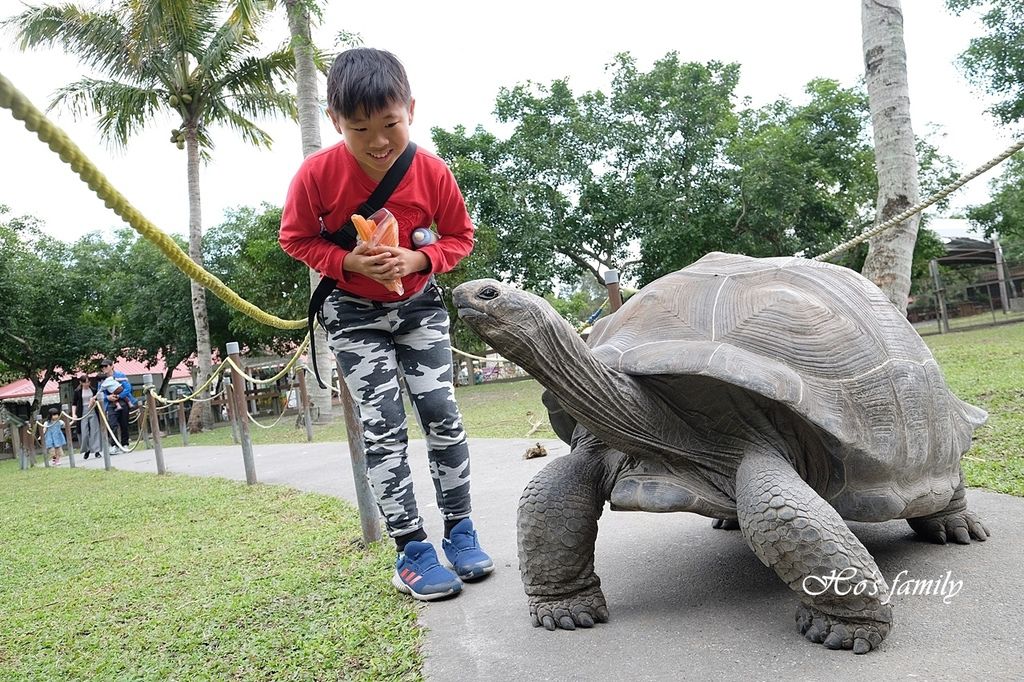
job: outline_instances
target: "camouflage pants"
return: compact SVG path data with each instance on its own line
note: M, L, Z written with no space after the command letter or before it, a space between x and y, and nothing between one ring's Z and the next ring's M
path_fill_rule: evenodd
M408 421L403 404L399 372L404 378L413 408L425 436L437 504L445 519L461 519L470 515L470 477L468 445L460 414L454 397L448 315L437 286L432 280L423 291L404 301L389 303L375 302L335 290L326 301L321 312L331 349L336 356L347 386L358 405L363 432L369 482L392 538L422 528L407 459Z

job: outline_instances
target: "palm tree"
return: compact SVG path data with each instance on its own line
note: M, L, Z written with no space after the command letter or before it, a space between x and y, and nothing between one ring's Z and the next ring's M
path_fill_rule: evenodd
M322 56L313 44L311 36L311 22L313 13L319 17L320 13L316 0L282 0L287 17L295 63L295 77L298 117L303 157L308 156L321 148L320 120L321 113L317 79L318 66L323 64ZM315 324L314 329L317 364L326 374L328 387L322 390L316 382L307 383L311 401L318 407L319 421L326 423L332 421L332 398L329 378L330 374L329 368L334 365L335 360L328 346L326 332L321 326ZM317 270L309 269L310 292L315 290L321 278Z
M876 222L885 221L918 203L918 166L909 108L909 95L903 27L903 18L900 0L862 0L862 33L867 87L874 134L876 169L879 187L876 216ZM877 284L899 310L905 314L909 294L912 260L920 217L919 213L899 225L869 240L869 250L861 273Z
M288 48L255 57L259 41L256 32L266 5L252 0L118 0L108 7L99 10L72 5L32 6L4 23L16 27L21 49L57 45L80 58L88 66L108 76L106 81L85 77L58 90L50 107L66 104L75 116L99 112L98 130L104 139L122 146L156 116L168 111L180 117L180 126L171 131L171 143L186 151L189 198L189 254L198 264L203 264L199 166L213 148L211 126L227 125L253 145L269 147L272 138L253 121L255 117L278 113L296 117L295 97L278 87L280 80L292 78L295 62ZM203 384L213 371L205 289L192 281L191 293L199 369L197 383ZM208 404L202 401L191 413L189 428L195 432L213 421Z

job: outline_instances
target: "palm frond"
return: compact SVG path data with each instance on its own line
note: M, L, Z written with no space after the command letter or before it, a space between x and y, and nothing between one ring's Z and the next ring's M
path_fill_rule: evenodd
M165 91L137 87L118 82L85 78L60 88L55 95L53 106L64 103L75 116L99 113L97 128L103 138L119 146L124 146L132 134L137 133L160 107L160 103L166 95Z
M243 140L257 147L270 148L273 141L270 135L262 129L254 122L237 111L227 106L223 101L217 101L209 109L210 114L208 121L224 124L238 132Z
M20 14L10 17L3 22L3 26L15 28L19 48L24 50L41 46L46 47L59 46L65 51L76 55L86 64L116 77L133 78L135 60L127 36L127 28L117 13L88 11L72 4L30 7Z

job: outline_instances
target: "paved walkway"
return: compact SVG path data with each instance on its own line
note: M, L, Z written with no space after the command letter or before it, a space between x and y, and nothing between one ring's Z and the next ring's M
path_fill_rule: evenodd
M611 622L588 630L549 632L531 627L517 567L515 521L518 498L529 479L552 458L566 454L568 447L557 441L544 441L549 457L524 461L523 454L535 440L472 440L474 517L484 545L496 560L498 570L484 582L469 585L457 599L423 606L419 616L426 629L426 673L429 680L506 680L857 679L1021 679L1024 674L1024 581L1020 578L1024 560L1024 499L976 490L969 491L969 504L981 514L994 536L984 544L937 546L915 540L905 521L852 525L891 583L902 570L906 578L941 579L949 572L953 580L963 581L962 590L947 604L938 596L895 596L895 628L879 650L861 657L805 642L794 626L795 596L751 554L738 532L711 530L709 520L689 514L606 513L602 518L595 562L611 609ZM339 496L354 502L351 470L344 444L256 446L255 461L259 480ZM165 449L166 468L174 472L245 480L239 446ZM431 540L439 544L442 526L434 505L422 439L410 446L415 480ZM152 451L113 457L116 469L156 472ZM102 467L102 461L79 461L79 466Z

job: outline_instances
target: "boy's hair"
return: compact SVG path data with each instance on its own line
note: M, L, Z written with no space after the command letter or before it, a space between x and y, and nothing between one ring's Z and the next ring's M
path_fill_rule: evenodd
M56 408L51 407L50 409L49 407L48 413L50 417L55 416L59 414L59 410Z
M328 107L336 114L348 119L361 115L367 116L380 111L393 103L408 104L411 100L411 90L405 69L395 55L389 52L372 48L354 48L338 54L329 71L327 79L327 95Z

